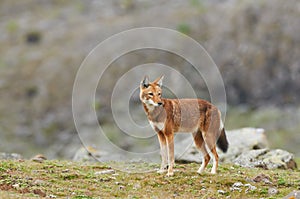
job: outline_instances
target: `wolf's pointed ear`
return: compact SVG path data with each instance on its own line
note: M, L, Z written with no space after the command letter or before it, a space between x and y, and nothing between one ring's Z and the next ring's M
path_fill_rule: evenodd
M145 88L147 88L149 85L149 80L148 76L145 76L143 80L141 82L141 86Z
M162 84L162 81L164 77L164 75L160 76L162 77L157 78L154 82L160 86L161 88Z

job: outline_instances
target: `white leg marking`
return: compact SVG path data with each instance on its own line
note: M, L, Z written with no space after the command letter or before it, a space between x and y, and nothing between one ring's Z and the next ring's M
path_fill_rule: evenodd
M216 172L217 168L217 163L215 158L213 154L212 159L213 157L213 166L211 170L212 175L213 174L216 174L217 170Z
M163 173L167 171L167 158L168 160L167 154L167 150L166 146L162 146L161 149L161 154L162 160L160 170L159 168L158 173Z
M204 170L205 168L205 159L203 155L202 162L202 163L200 167L197 172L197 173L201 174Z
M159 139L160 146L161 162L161 166L159 170L158 169L158 173L162 173L166 171L168 158L167 155L167 146L166 144L162 144L164 143Z

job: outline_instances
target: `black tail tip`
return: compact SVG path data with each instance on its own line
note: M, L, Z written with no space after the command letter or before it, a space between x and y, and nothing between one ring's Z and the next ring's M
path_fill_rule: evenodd
M228 149L228 145L229 145L226 137L225 130L224 128L223 128L220 136L217 142L217 146L225 153L226 153Z

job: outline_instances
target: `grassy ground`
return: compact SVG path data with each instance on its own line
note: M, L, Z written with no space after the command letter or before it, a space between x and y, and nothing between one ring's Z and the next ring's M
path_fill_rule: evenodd
M300 189L300 174L299 170L292 171L280 170L268 170L243 168L233 165L220 165L218 175L211 175L208 170L205 174L200 175L196 173L199 165L194 163L188 164L177 164L174 177L166 177L162 174L158 174L153 170L160 165L145 163L136 163L136 167L142 167L153 171L144 173L131 173L112 169L116 166L120 167L120 164L124 164L124 169L127 163L96 163L90 164L61 161L46 161L42 163L27 161L0 161L0 198L36 198L40 197L57 198L72 198L76 199L89 198L193 198L281 198L286 195L291 191ZM268 176L270 182L263 181L254 183L253 179L257 176L262 174ZM244 184L238 190L231 190L235 182L240 182ZM279 192L275 195L270 195L268 192L270 188L276 188ZM250 184L257 187L252 189L245 184Z

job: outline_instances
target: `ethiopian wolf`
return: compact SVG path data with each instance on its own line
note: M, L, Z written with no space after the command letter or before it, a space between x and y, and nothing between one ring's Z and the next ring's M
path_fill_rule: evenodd
M217 107L207 101L200 99L172 99L162 98L162 82L163 76L150 83L149 79L146 75L140 85L140 99L142 103L150 124L157 134L160 145L162 162L159 172L161 173L167 170L167 176L171 176L175 173L173 172L174 160L174 133L179 132L188 132L192 133L196 147L203 153L203 160L198 172L199 173L203 172L210 160L210 156L208 152L209 150L213 155L213 166L210 172L214 174L217 172L218 162L218 155L216 149L216 144L222 151L226 152L228 148L228 142L225 134L225 130L221 118L221 114Z

